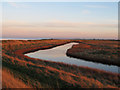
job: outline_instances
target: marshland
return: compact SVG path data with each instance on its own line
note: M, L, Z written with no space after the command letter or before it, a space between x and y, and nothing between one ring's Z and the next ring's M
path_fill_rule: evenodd
M51 88L73 87L80 87L84 88L88 87L88 88L92 87L97 88L118 88L119 86L119 81L118 83L119 77L119 73L107 71L101 69L93 68L82 65L78 66L78 65L71 64L49 60L45 60L41 58L34 58L26 55L26 54L33 53L40 50L41 51L48 50L56 48L60 46L63 46L69 43L77 42L78 43L74 45L70 48L68 48L65 54L69 53L69 52L73 52L74 54L70 53L70 57L78 58L77 56L71 56L77 53L78 53L79 58L78 60L80 59L91 62L99 63L107 65L115 65L119 67L119 64L113 63L111 62L117 62L118 55L119 49L118 42L120 41L100 40L64 40L50 39L46 40L2 40L2 57L3 73L3 78L2 82L4 82L3 85L4 88L9 87L13 87L11 83L15 83L13 85L17 82L22 84L18 86L14 86L17 87L23 88L27 87L46 88L46 87ZM17 80L11 80L8 85L8 77L6 80L7 75L5 74L8 73L8 76L13 78ZM103 57L99 57L100 61L96 58L98 54L103 55ZM107 53L101 53L101 49L102 50L104 50L102 52L109 52ZM90 56L95 57L93 61ZM81 52L83 54L84 58L81 56ZM103 62L102 63L102 59L103 60L105 61ZM112 57L108 58L108 56ZM106 62L107 63L103 63L105 62L106 59ZM6 75L4 78L4 74ZM110 62L109 64L108 59ZM104 55L104 58L107 58L103 59Z

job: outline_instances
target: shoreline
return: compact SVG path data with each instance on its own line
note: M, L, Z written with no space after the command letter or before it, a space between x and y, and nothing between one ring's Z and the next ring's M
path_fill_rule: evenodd
M66 42L68 43L58 44L60 45L55 45L48 47L41 47L43 48L39 47L35 47L27 49L23 49L17 50L16 49L15 54L25 55L24 54L30 53L41 50L50 49L51 49L58 46L64 45L69 43L73 43L71 42Z
M60 46L74 42L77 43L75 42L79 43L76 41L70 41L72 42L62 43L64 44L55 45L50 47L44 48L37 47L33 48L28 49L30 50L26 49L22 49L18 50L14 53L17 53L15 54L19 56L19 55L25 58L32 59L43 60L41 61L53 63L57 64L55 63L60 64L66 65L71 67L71 66L79 67L77 68L81 67L79 68L85 68L97 71L98 70L101 72L105 73L109 73L114 74L112 73L116 74L120 74L118 73L112 72L99 69L95 68L93 68L85 66L78 66L73 64L73 66L72 64L68 64L63 62L58 62L46 60L35 58L30 57L25 55L25 54L30 53L41 50L45 50L54 48L55 47ZM74 56L73 58L75 58ZM79 57L78 59L80 59ZM94 60L93 62L95 62ZM66 53L66 55L67 55L67 54ZM71 56L70 55L70 57L71 57ZM98 61L98 63L99 63L99 62ZM108 65L108 64L107 63L107 65Z
M120 67L120 62L118 61L119 57L117 53L117 60L115 59L116 60L112 60L108 58L104 58L100 57L98 58L99 55L101 55L101 54L96 54L97 53L94 54L90 54L88 53L92 53L94 49L96 52L98 52L102 49L105 51L107 49L103 49L102 47L96 47L96 45L94 44L85 43L83 42L84 43L79 43L79 45L73 45L73 47L71 47L71 48L67 50L66 55L69 57L80 59L83 59L87 61L91 61L104 64L108 65L112 65ZM83 52L87 50L88 50L87 52ZM108 56L106 54L102 54L105 55ZM108 52L107 50L106 52Z
M91 58L93 59L91 59L87 57L74 55L70 53L69 52L70 49L68 49L66 53L67 56L70 57L80 59L84 59L86 61L90 61L103 64L110 65L118 66L118 69L120 67L120 63L116 62L112 62L110 61L108 62L104 60L98 59ZM42 48L38 47L30 48L30 50L20 49L22 50L15 51L15 54L17 52L22 52L23 55L29 53L35 52L40 50L44 50L51 49L55 47L60 46L71 43L76 43L80 44L81 42L77 41L71 41L69 42L57 45L55 45L50 47ZM86 44L85 42L84 44ZM84 42L82 42L82 43L83 43ZM21 53L19 53L19 54L20 54Z
M80 59L82 59L86 61L90 61L103 64L107 65L111 65L115 66L120 67L120 63L107 62L105 60L93 59L92 59L82 56L73 55L71 54L67 51L66 55L69 57ZM97 60L97 61L96 62L96 60Z

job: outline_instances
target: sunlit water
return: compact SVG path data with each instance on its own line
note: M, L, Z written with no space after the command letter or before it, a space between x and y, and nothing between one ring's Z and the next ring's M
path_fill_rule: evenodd
M69 64L80 66L85 66L93 68L100 69L107 71L114 72L118 73L118 68L119 68L118 66L110 65L103 64L90 61L86 61L82 59L71 58L67 56L66 55L67 48L68 49L72 47L72 45L77 44L79 43L70 43L65 45L55 47L55 48L43 50L40 50L35 52L29 53L24 55L26 55L33 58L37 58L49 61L62 62Z

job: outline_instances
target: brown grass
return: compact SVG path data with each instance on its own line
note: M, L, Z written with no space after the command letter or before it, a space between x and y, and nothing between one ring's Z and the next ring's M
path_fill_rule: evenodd
M23 82L21 82L23 81L18 78L15 78L13 74L11 74L9 70L3 69L2 72L2 78L3 76L2 81L2 86L3 84L2 88L31 88L31 86L29 85L27 85Z
M21 82L25 83L28 87L30 86L35 88L35 87L39 88L43 87L42 88L48 87L49 88L70 87L74 87L91 88L89 87L96 88L111 88L111 87L115 88L119 87L119 83L118 82L119 78L119 74L107 72L101 70L88 68L84 67L79 67L62 63L50 62L39 59L32 58L25 56L24 57L24 53L33 51L41 49L45 49L54 47L60 45L62 45L66 43L73 42L73 40L31 40L27 41L21 40L5 40L7 41L3 41L2 47L3 55L2 53L3 63L3 67L10 71L10 76L13 77L13 80L11 80L10 85L13 85L14 88L13 82L14 83L16 79L16 82ZM6 83L3 83L3 86L10 87L9 84L10 83L6 81ZM5 79L7 74L5 75L3 75L4 81Z
M87 41L82 41L82 42L78 44L73 46L72 48L68 49L67 53L66 53L68 56L78 58L87 60L97 62L103 63L105 64L116 65L120 66L119 53L120 52L119 45L118 46L119 41L108 41L92 40L85 40Z

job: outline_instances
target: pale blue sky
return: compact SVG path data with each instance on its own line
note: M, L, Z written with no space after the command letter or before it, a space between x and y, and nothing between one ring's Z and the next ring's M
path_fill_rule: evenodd
M60 2L56 3L52 2L41 3L35 2L27 3L29 2L23 3L10 3L5 2L7 3L3 3L3 37L23 38L25 37L32 38L30 37L39 38L86 38L117 38L117 33L118 33L117 29L118 11L118 3L116 2L95 2L97 3L89 2L84 2L86 3L80 2Z

